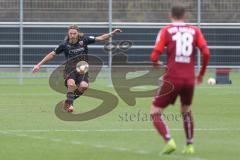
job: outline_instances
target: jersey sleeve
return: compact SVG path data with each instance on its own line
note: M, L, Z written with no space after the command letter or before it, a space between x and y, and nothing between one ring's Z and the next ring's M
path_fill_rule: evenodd
M62 43L60 44L56 47L54 51L57 55L63 52L65 47L65 43Z
M95 36L86 36L85 39L86 44L89 45L87 44L91 44L95 43Z
M197 46L199 49L203 48L207 46L207 44L206 40L201 31L198 27L197 30Z
M210 56L210 52L208 48L206 40L203 35L200 29L197 29L197 46L200 50L203 57L202 64L202 66L199 73L199 76L203 76L205 73L207 65L209 61Z
M159 57L160 54L163 53L166 43L166 29L164 28L161 30L160 30L156 39L155 45L151 55L151 61L155 62L158 61Z

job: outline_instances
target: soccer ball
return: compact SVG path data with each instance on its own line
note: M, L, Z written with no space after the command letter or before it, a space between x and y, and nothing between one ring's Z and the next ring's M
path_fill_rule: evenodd
M88 72L89 66L87 62L85 61L81 61L77 63L76 68L77 72L81 73L79 74L84 74Z
M86 66L87 65L83 65L81 66L80 66L79 70L83 72L85 72Z
M209 86L210 85L215 85L216 84L216 80L213 78L209 78L207 82Z

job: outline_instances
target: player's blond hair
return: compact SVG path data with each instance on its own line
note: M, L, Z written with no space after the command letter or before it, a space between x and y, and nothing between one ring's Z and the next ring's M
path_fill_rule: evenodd
M84 33L80 32L80 31L79 27L75 24L72 25L71 24L68 28L68 32L70 29L74 29L78 31L78 41L80 41L80 40L84 35ZM67 35L64 40L67 41L69 41L69 35Z

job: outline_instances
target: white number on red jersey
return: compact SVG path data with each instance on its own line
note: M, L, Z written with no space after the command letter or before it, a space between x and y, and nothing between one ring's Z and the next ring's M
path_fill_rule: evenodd
M172 40L175 41L176 41L176 55L175 60L176 62L185 63L190 63L190 57L192 53L193 49L192 43L193 41L193 35L187 32L181 33L182 32L177 32L173 37L172 35Z

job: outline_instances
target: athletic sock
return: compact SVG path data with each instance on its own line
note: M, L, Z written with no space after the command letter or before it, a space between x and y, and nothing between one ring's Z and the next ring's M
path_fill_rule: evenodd
M74 97L74 93L72 92L68 92L67 94L67 98L65 102L70 105L73 105Z
M186 137L186 141L187 145L190 144L194 143L193 142L193 135L194 125L193 118L191 110L190 112L182 113L183 119L183 123Z
M159 134L162 136L166 143L171 138L169 132L168 127L163 118L162 119L162 115L159 113L154 113L156 114L151 114L151 115L153 122L154 125Z
M74 100L80 97L83 93L81 92L77 89L74 91Z

